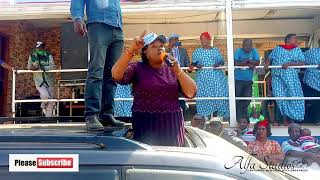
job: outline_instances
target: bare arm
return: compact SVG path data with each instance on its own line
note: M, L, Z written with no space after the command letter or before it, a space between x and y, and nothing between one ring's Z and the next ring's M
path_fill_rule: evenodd
M266 69L269 68L271 61L268 57L266 60L265 58L265 62L264 60L265 63L264 66Z
M315 158L315 154L313 153L307 152L303 152L291 150L287 151L285 155L288 156L294 157L307 158Z
M181 69L176 61L174 61L173 71L175 74L180 84L182 91L188 98L192 98L196 95L197 89L197 87L195 81L191 78Z
M253 66L257 66L261 63L259 61L255 61L251 60L250 59L249 64L255 65Z
M291 66L301 66L305 65L305 62L301 61L297 61L299 62L291 62L283 64L282 67L284 69L286 69Z
M118 60L114 65L112 68L112 76L115 81L121 81L121 80L123 77L128 67L129 63L131 60L133 56L132 56L128 54L124 51L121 56Z
M136 54L142 49L144 44L143 39L146 33L146 31L144 31L141 35L136 37L134 40L132 45L131 48L125 50L117 61L112 68L112 76L115 81L121 81L128 67L129 63L135 54Z
M1 66L9 71L12 70L13 67L12 67L6 63L2 63Z
M250 60L245 60L241 61L235 60L234 63L235 66L247 66L249 61Z

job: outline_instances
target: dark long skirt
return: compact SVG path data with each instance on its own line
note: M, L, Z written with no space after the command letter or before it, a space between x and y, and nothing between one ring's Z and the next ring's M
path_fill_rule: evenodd
M155 112L157 113L139 112L132 112L132 122L134 134L134 139L140 142L145 143L150 145L161 146L183 146L184 142L184 136L185 132L184 125L183 116L181 111L177 112L169 112L163 113Z

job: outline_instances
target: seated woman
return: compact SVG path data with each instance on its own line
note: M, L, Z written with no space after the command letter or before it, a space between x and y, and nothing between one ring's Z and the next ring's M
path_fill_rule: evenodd
M267 139L271 136L271 128L269 123L268 120L264 120L256 123L253 130L254 134L256 137L256 141L252 142L249 143L248 148L249 153L255 155L255 157L263 162L270 163L270 162L275 163L279 163L284 160L284 155L282 151L281 147L278 142Z
M164 46L166 42L166 37L162 35L158 35L154 33L150 33L144 36L145 33L135 38L131 48L125 50L122 55L112 68L112 76L116 82L123 85L132 84L133 97L132 118L132 123L134 134L134 139L138 141L152 145L165 146L182 146L184 143L184 132L185 134L183 115L179 103L179 92L182 92L186 97L191 98L195 96L197 89L195 82L180 68L178 63L172 56L167 55L173 63L172 67L162 60L162 55L165 51ZM132 57L141 52L142 62L138 62L130 63Z

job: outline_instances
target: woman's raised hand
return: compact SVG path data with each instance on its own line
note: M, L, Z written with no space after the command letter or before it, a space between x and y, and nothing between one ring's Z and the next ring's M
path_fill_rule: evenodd
M144 46L144 42L143 38L146 34L146 30L144 30L140 36L135 37L132 44L130 48L130 50L136 54L139 54L141 50Z

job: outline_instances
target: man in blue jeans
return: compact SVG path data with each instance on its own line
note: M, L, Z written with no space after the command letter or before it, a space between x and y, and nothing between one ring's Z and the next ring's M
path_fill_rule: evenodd
M70 9L73 19L75 32L84 37L87 33L90 47L90 58L86 83L85 98L85 118L88 131L89 130L103 130L104 126L108 125L120 127L124 126L123 122L116 120L113 116L114 96L116 87L116 83L112 80L111 71L112 67L122 53L124 43L123 39L122 14L120 4L120 0L72 0ZM84 9L86 6L86 13L88 20L87 26L83 21L84 15Z
M254 67L259 65L259 56L258 51L254 48L252 48L252 40L250 39L244 39L243 41L242 48L238 48L235 53L234 56L235 63L233 64L236 66L249 66L249 68L245 68L237 69L235 71L235 91L236 97L251 97L252 95L252 87L253 69ZM248 118L247 111L249 105L251 101L249 100L237 100L236 104L237 108L237 119L242 118Z

